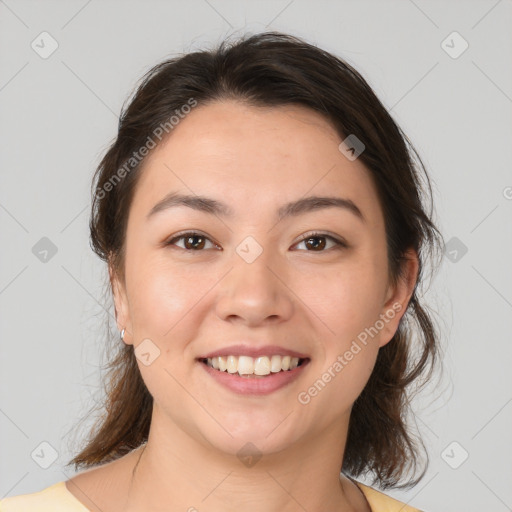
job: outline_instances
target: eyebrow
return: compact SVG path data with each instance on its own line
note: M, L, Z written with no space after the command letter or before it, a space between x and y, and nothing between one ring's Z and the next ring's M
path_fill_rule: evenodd
M215 199L203 196L180 194L175 192L171 192L153 206L146 216L148 220L158 213L173 207L185 206L205 213L229 218L233 216L233 211L228 205ZM279 208L277 214L279 221L286 218L298 216L302 214L320 209L337 207L353 213L360 221L365 222L365 218L358 206L350 199L346 198L325 196L309 196L298 200L287 203Z

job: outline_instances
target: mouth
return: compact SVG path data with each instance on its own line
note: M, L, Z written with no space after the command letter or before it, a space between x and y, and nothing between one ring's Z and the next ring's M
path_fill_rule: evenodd
M266 356L252 357L244 355L238 356L233 355L223 356L217 356L205 358L199 358L198 361L213 370L234 376L250 379L265 379L277 374L293 372L295 369L306 365L311 360L308 358L293 357L289 355L281 355L275 354Z
M277 347L262 347L258 349L227 347L216 352L204 355L196 359L199 366L218 384L231 392L242 395L264 396L289 387L305 372L310 360L306 355Z

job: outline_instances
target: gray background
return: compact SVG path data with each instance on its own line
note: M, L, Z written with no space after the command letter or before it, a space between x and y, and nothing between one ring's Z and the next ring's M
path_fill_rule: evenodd
M228 35L272 29L292 33L341 56L362 73L418 149L434 181L437 218L449 247L440 271L425 295L438 314L445 354L445 373L441 380L414 401L418 427L425 440L431 460L429 471L416 489L387 493L431 512L512 510L511 368L512 288L512 246L511 227L512 197L511 148L512 60L511 1L307 1L295 0L253 2L206 0L183 2L145 1L26 1L0 0L0 134L2 139L0 205L1 240L0 295L1 320L0 405L0 497L33 492L73 475L64 466L79 435L73 428L98 397L104 307L109 308L102 295L105 269L88 246L89 188L93 170L116 132L119 109L140 76L151 66L173 54L215 44ZM46 30L59 45L52 55L44 59L30 45L51 49L49 37L39 35ZM58 250L41 261L36 251L46 236ZM457 31L470 46L459 56L463 41L450 33Z

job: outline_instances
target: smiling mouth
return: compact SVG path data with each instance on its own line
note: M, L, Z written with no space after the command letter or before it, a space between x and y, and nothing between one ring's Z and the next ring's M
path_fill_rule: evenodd
M237 376L248 378L264 378L277 373L285 372L289 372L309 362L309 358L300 358L288 356L273 355L271 356L263 356L254 358L249 356L236 356L230 355L199 359L200 362L215 370Z

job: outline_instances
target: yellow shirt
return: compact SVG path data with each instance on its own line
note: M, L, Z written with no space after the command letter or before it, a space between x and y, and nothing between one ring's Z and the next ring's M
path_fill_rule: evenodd
M0 500L0 512L90 512L67 488L63 480L40 491L29 494L8 497ZM372 512L420 512L420 511L396 500L372 488L360 483L356 482L366 498L371 508Z

